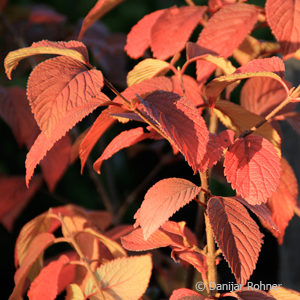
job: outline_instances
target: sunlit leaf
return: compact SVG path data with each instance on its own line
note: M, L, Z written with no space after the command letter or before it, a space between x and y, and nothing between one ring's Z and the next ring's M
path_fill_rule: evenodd
M30 286L28 293L27 293L29 300L37 300L41 299L50 300L54 300L58 293L58 282L60 273L63 267L69 262L69 258L65 255L61 255L58 260L51 261L48 265L44 267L40 273L33 281Z
M300 47L300 40L299 33L300 27L299 22L299 16L300 2L292 0L287 0L283 2L279 0L267 0L265 5L266 15L267 21L273 33L280 44L284 59L290 58Z
M159 75L160 74L166 71L169 67L169 63L162 60L156 59L148 58L140 62L129 72L128 73L127 78L127 82L128 86L138 83L146 79L149 79Z
M33 43L30 47L24 48L19 49L11 52L7 55L4 61L4 65L6 74L9 79L11 79L11 73L17 66L20 61L25 58L33 55L42 54L53 54L66 56L84 64L88 62L88 54L85 45L80 42L76 41L62 42L53 42L45 40L39 42Z
M136 224L140 225L143 230L144 238L146 239L166 221L179 209L191 201L202 189L189 181L179 178L169 178L160 181L150 188L146 194L143 202L139 210L139 214L135 215L136 220Z
M248 130L263 120L263 118L257 115L246 110L241 106L231 102L222 100L219 100L216 105L214 110L218 117L225 126L235 131L237 136L238 136L245 131ZM278 155L282 156L281 155L281 138L277 132L269 123L265 123L256 130L255 134L259 135L267 139L273 144L277 151Z
M224 167L224 173L228 182L230 182L232 187L250 204L254 205L266 202L279 185L281 168L280 159L273 145L265 139L256 135L250 135L243 138L238 138L229 148L225 154Z

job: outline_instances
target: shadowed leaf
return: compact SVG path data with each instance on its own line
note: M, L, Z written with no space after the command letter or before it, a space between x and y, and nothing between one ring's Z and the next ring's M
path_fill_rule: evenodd
M170 300L203 300L205 299L204 296L203 296L196 292L192 290L185 288L179 288L181 289L174 290L171 295L169 299Z
M215 239L230 267L238 283L244 285L249 278L256 266L256 264L261 247L263 234L262 236L257 225L250 216L245 207L233 198L227 197L211 197L208 203L207 209L208 215Z
M81 40L84 34L89 27L100 18L113 8L123 1L124 0L98 0L94 7L90 10L88 14L84 19L81 28L78 38L78 40Z
M201 162L205 154L207 145L209 138L208 131L205 123L199 112L192 103L176 94L166 92L158 91L149 95L143 100L142 104L145 111L157 125L171 144L177 148L184 156L186 160L195 172L201 166Z
M289 222L294 214L294 209L297 205L298 191L298 185L296 177L291 167L287 161L283 157L281 160L281 172L280 181L279 185L276 190L271 196L268 200L267 204L271 211L273 220L278 227L280 232L275 233L275 237L277 237L279 244L282 244L286 228Z

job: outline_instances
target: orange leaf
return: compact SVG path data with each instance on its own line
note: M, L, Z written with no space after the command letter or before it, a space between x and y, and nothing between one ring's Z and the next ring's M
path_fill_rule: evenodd
M140 225L143 230L145 240L147 240L151 235L156 230L166 221L179 209L191 201L201 190L201 188L187 180L179 178L168 178L158 182L149 189L141 206L138 213L135 216L136 221L135 226Z
M170 245L173 245L174 242L172 237L173 236L160 229L159 229L154 232L150 236L147 240L145 240L143 235L142 228L138 228L127 235L122 237L121 240L123 247L128 250L133 251L142 251L154 249L162 247L166 247ZM176 243L180 242L178 240Z
M211 54L224 57L226 58L232 55L233 51L238 47L253 28L257 20L258 15L258 11L256 7L252 5L240 3L229 5L223 7L211 17L202 31L199 36L197 43L202 49L198 55L207 54ZM202 61L197 61L197 78L199 81L207 78L209 75L215 68L212 64Z
M300 47L300 42L299 33L300 29L299 20L299 16L300 2L292 0L287 0L283 2L279 0L267 0L265 6L267 22L272 30L272 32L280 43L281 49L282 50L284 59L290 58Z
M153 26L157 20L166 10L158 10L149 14L145 16L134 26L132 28L127 37L127 44L126 42L125 50L130 57L136 59L142 56L147 48L150 46L150 41L151 31Z
M76 41L62 42L55 42L44 40L39 42L33 43L30 47L24 48L19 49L11 52L7 55L4 61L4 65L6 74L9 79L11 79L11 73L17 66L20 61L25 58L33 55L42 54L54 54L66 56L84 64L88 63L88 53L85 45L80 42Z
M151 48L153 52L153 56L159 59L165 60L179 52L185 47L185 45L196 26L202 21L202 16L206 10L206 6L185 6L178 8L176 6L165 10L164 13L159 16L154 24L151 29Z
M280 163L280 159L273 145L264 138L252 134L243 138L237 139L229 148L225 155L224 166L224 173L228 181L237 192L239 194L250 204L254 205L267 202L267 200L277 188L279 184L281 167Z
M8 230L12 229L14 221L36 192L40 187L42 182L40 177L33 180L32 184L28 190L27 188L23 176L14 176L10 177L0 177L0 192L1 196L0 201L0 218L1 222Z
M84 34L88 28L100 18L113 8L123 1L124 0L98 0L94 7L90 10L88 14L84 19L81 28L78 38L78 40L81 40Z
M30 286L30 288L27 295L28 295L29 300L37 300L41 299L46 300L54 300L58 293L58 284L59 276L64 266L69 262L69 258L65 255L61 255L57 260L52 261L46 266L42 270L39 274L33 281Z
M40 233L35 237L29 247L26 255L24 258L24 262L20 268L16 271L14 279L15 281L15 286L13 291L10 296L9 300L20 299L22 298L23 290L26 278L31 268L35 262L45 250L48 247L52 244L55 238L53 234L47 233Z
M151 274L152 266L151 255L142 255L140 256L134 256L115 259L104 264L103 264L97 269L96 274L100 281L102 293L104 294L105 299L114 299L118 298L125 300L139 299L145 292L149 282Z
M185 99L174 93L158 91L149 95L142 101L143 109L152 120L156 122L157 125L164 134L164 137L184 155L187 162L193 169L195 173L201 165L201 162L205 154L207 145L209 138L208 131L205 123L199 112L192 103Z
M72 113L72 118L69 119L69 123L66 131L71 128L84 117L90 113L101 104L109 100L109 98L100 92L103 85L103 77L101 72L94 69L90 70L80 62L68 57L62 56L46 60L38 65L32 72L29 78L27 88L27 93L31 108L37 122L42 131L49 139L56 134L55 131L56 127Z
M103 161L108 159L114 155L116 153L123 149L131 146L141 141L152 137L155 132L151 132L147 133L144 132L143 128L139 127L138 128L130 129L132 130L123 131L111 141L105 149L101 156L95 161L94 166L95 171L100 174L100 171Z
M272 218L275 223L278 227L280 231L275 234L278 240L279 244L282 244L285 230L294 214L294 209L297 205L298 191L298 185L297 180L292 168L286 160L283 157L281 160L281 171L280 182L278 187L268 200L267 204L270 209L272 213Z
M227 197L211 197L208 203L207 209L208 215L215 239L230 267L238 283L244 285L247 281L255 268L261 247L263 234L262 236L257 225L250 216L245 207L233 198Z
M82 172L86 162L89 155L95 145L104 133L115 121L110 115L112 113L119 113L125 111L121 108L115 107L114 106L110 106L101 112L86 135L83 139L79 147L79 154L81 162L81 174Z

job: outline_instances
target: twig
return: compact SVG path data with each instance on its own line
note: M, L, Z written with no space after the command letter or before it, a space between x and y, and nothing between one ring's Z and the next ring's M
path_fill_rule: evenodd
M66 231L68 235L68 240L69 238L70 243L73 247L79 256L84 265L91 277L94 283L98 293L102 296L102 299L104 299L103 291L101 289L100 283L97 279L95 274L91 268L86 257L84 255L81 249L71 233L70 232L63 219L64 218L60 216L60 219L61 223Z
M191 0L185 0L186 3L190 6L195 6L195 3Z
M151 181L160 171L165 165L169 164L170 160L173 159L173 155L165 155L159 162L144 179L126 198L125 201L118 211L118 212L115 217L115 222L119 222L122 218L126 212L128 208L134 201L137 197Z
M103 185L95 171L94 171L92 163L90 159L87 159L87 160L86 164L89 176L92 180L95 186L98 193L103 201L103 203L108 212L113 216L114 216L114 209L108 196Z

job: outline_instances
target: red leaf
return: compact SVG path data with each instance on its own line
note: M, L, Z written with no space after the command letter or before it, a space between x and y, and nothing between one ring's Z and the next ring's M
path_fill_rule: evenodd
M33 281L30 286L30 288L27 295L30 300L37 300L41 299L48 300L53 300L56 298L58 291L58 282L59 276L64 266L69 262L69 258L65 255L61 255L58 259L51 262L46 266L42 270L39 274Z
M289 222L294 214L294 209L297 205L298 191L298 186L296 177L291 167L286 160L282 158L281 161L281 172L280 183L277 189L268 200L267 204L270 209L272 213L272 218L275 223L278 227L280 232L274 235L278 238L278 244L282 244L285 230Z
M220 159L223 153L223 150L221 142L219 137L212 134L210 134L209 137L209 143L208 141L206 152L202 160L199 168L200 172L203 172L209 168L210 168L216 164Z
M117 113L125 111L123 109L112 106L111 106L102 111L101 113L97 118L82 141L79 148L79 154L81 161L81 174L82 172L86 162L89 155L93 148L100 138L104 133L115 121L110 115L110 113Z
M26 278L31 268L34 263L40 256L48 246L52 244L55 238L53 234L47 233L39 233L33 240L29 247L26 255L20 268L16 271L14 279L15 285L13 292L10 296L9 300L17 299L21 299Z
M157 20L166 10L158 10L145 16L134 26L132 28L127 37L127 42L125 48L125 50L130 57L136 59L142 56L147 48L150 46L150 41L151 31L153 26Z
M244 138L237 139L229 148L225 155L224 166L224 173L228 181L237 192L239 194L250 204L254 205L266 202L279 185L281 165L280 164L280 159L273 145L267 140L261 137L252 134Z
M177 252L175 248L173 251L173 254L177 254L179 259L182 261L187 262L187 263L192 265L197 271L201 273L203 280L207 280L207 273L208 269L206 261L206 256L193 250L187 249L189 250L179 251Z
M78 38L78 40L81 40L84 34L89 27L100 18L114 7L123 1L124 0L98 0L94 7L90 10L88 14L84 19L81 28Z
M277 74L279 77L284 78L285 66L283 62L279 57L274 56L272 57L261 59L256 59L251 61L245 65L238 68L233 74L253 73L254 72L271 72Z
M100 174L101 164L102 166L103 161L108 159L114 155L114 154L123 149L131 146L145 139L150 138L153 136L153 132L145 133L143 129L143 128L140 127L129 130L121 132L118 136L113 139L105 149L101 156L95 161L94 166L95 171Z
M153 56L159 59L165 60L179 52L185 47L185 45L196 26L202 21L202 16L206 10L206 6L184 6L179 8L177 7L173 7L165 10L164 13L159 16L154 24L151 29L151 48L153 52Z
M142 104L147 113L157 124L171 144L175 146L185 157L186 160L193 169L195 173L200 166L201 168L201 162L206 152L207 145L209 138L208 131L205 123L199 112L187 99L180 98L177 94L162 91L158 91L151 94L145 98Z
M267 21L273 33L280 44L284 59L290 58L300 47L300 40L299 33L300 29L299 18L300 2L292 0L287 0L283 2L279 0L267 0L265 8Z
M199 86L195 79L187 75L183 75L182 78L183 84L185 91L185 95L189 101L195 105L196 107L205 103L202 97L201 86ZM173 84L173 92L179 94L180 96L184 96L184 94L182 90L180 79L179 80L178 76L175 75L171 77Z
M191 201L202 189L189 181L179 178L169 178L160 181L150 188L146 194L143 202L139 210L139 213L135 215L136 222L134 226L141 226L145 240L166 221L179 209Z
M217 137L218 137L218 140L222 147L226 149L228 147L232 144L233 144L235 137L235 132L232 130L228 129L220 132Z
M8 230L12 230L13 224L15 220L23 209L27 204L42 184L41 178L35 178L32 183L29 189L27 189L23 176L16 176L12 177L0 177L0 192L1 196L0 201L0 218L1 222Z
M43 176L47 184L50 191L54 191L56 185L66 170L70 162L71 142L69 135L67 135L57 142L47 154L46 156L40 163L43 172Z
M231 269L238 283L244 285L249 278L255 268L262 242L263 235L261 234L257 225L250 216L245 207L233 198L227 197L211 197L208 203L207 210L214 235L216 241Z
M238 47L253 28L257 20L258 15L258 11L255 6L247 4L238 3L238 4L227 5L222 8L210 18L205 27L200 34L197 43L202 48L199 52L197 56L204 54L212 54L225 57L226 58L230 56L237 47ZM209 75L216 67L209 62L201 61L197 61L197 77L198 81L202 80L208 77Z
M187 299L195 300L200 299L198 300L203 300L205 299L204 296L203 296L192 290L185 288L179 288L181 289L174 290L171 295L169 299L170 300L185 300L183 299L189 300Z
M248 110L256 114L265 116L269 112L276 106L286 98L286 92L282 85L278 81L271 78L264 77L254 77L248 79L245 83L242 89L241 94L241 105Z
M254 213L261 221L263 225L275 235L279 233L281 233L280 232L276 224L273 222L271 212L270 210L265 203L261 203L260 205L251 205L245 200L239 197L234 197L236 200L240 202Z
M49 59L39 64L32 72L29 78L27 88L27 93L30 104L36 120L43 133L49 138L56 134L55 131L56 127L67 118L69 117L69 123L66 131L70 129L83 118L104 102L109 101L109 98L100 92L103 85L103 77L101 72L94 69L90 70L80 62L69 57L61 56Z

